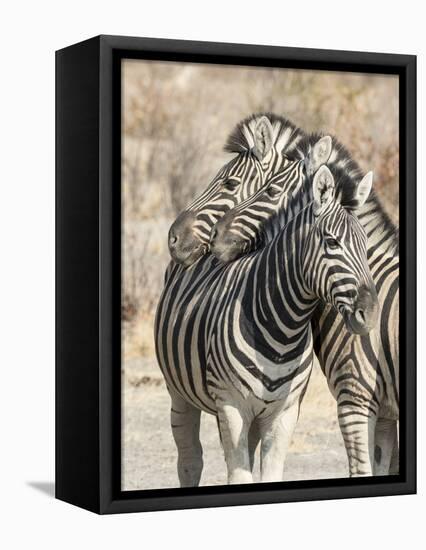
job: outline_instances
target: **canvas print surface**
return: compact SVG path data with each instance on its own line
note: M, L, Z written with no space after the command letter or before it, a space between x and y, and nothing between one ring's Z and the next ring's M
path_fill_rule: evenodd
M122 490L135 490L267 481L308 480L396 474L399 468L399 247L399 85L398 76L133 60L122 61L122 297L121 302Z

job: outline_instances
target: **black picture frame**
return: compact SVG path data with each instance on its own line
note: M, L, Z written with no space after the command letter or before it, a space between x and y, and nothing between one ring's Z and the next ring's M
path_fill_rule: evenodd
M111 36L99 36L56 52L56 498L101 514L127 512L372 496L416 493L416 56L170 40ZM400 282L401 298L401 365L400 474L395 476L290 482L122 492L120 488L120 338L120 193L121 147L120 72L121 60L127 58L160 60L377 73L400 75L400 238L401 260Z

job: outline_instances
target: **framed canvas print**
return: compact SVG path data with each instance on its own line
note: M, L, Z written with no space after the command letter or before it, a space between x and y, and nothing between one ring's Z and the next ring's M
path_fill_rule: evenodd
M415 493L416 487L415 347L416 61L414 56L101 36L56 52L57 201L56 266L57 337L56 342L56 497L98 513L108 513Z

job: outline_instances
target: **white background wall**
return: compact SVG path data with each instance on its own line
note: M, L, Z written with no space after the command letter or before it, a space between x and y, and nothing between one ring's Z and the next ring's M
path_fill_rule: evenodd
M153 547L202 548L261 548L276 547L379 548L420 547L424 532L424 495L414 496L259 506L100 517L57 501L30 484L53 482L54 470L54 50L100 33L141 36L418 54L419 79L419 175L418 198L419 222L419 266L424 267L425 201L424 183L424 75L425 35L422 2L409 0L400 3L357 0L353 2L304 0L291 2L218 0L213 2L165 1L48 1L3 3L0 18L1 61L0 108L1 169L0 190L0 239L1 407L0 496L1 516L0 543L3 548L86 548L98 544L105 548ZM419 459L424 461L424 399L419 398ZM419 393L424 392L423 352L419 351ZM426 303L419 268L419 311ZM424 492L424 474L419 470L419 492ZM419 332L421 338L424 325L420 317Z

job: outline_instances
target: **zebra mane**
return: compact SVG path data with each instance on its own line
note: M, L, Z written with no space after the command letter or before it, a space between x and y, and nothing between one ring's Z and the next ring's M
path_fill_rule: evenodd
M268 118L272 126L273 132L273 143L275 148L282 152L291 153L295 152L300 141L306 137L305 132L292 123L289 119L269 112L264 113L254 113L238 123L227 139L224 150L230 153L243 153L251 150L255 146L254 137L256 125L260 118L264 116Z
M361 221L364 215L373 216L377 223L376 230L382 234L388 244L386 252L399 254L399 231L388 216L374 190L371 190L369 197L363 207L356 209L355 193L358 184L364 175L356 161L352 157L348 150L332 135L332 151L327 165L334 177L336 200L346 209L355 213ZM268 239L282 229L293 216L293 212L303 202L303 198L312 184L312 177L308 178L304 186L292 199L288 208L277 212L264 223L262 230L264 237ZM315 143L326 134L322 133L312 133L299 142L293 156L295 160L300 160L306 157Z
M326 135L330 135L332 142L332 148L330 156L327 162L327 167L333 172L338 171L341 175L346 174L346 184L349 185L348 193L352 192L358 180L362 178L363 174L358 164L352 157L347 148L342 144L338 140L335 136L321 132L315 132L308 135L298 143L297 147L293 153L294 160L299 160L307 157L315 144L319 140Z

